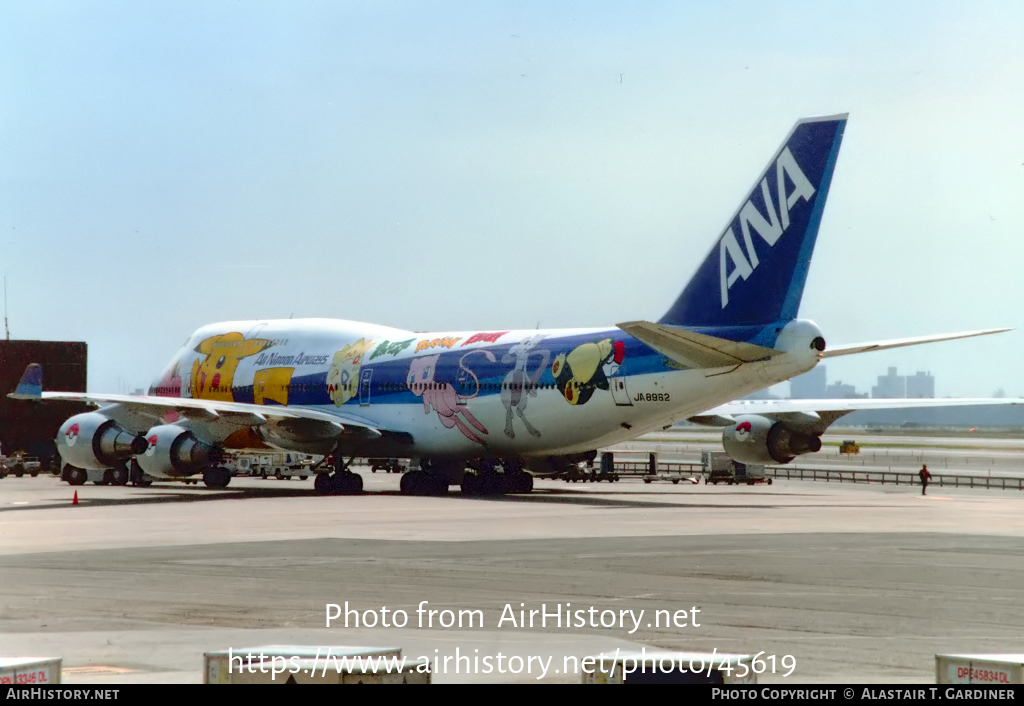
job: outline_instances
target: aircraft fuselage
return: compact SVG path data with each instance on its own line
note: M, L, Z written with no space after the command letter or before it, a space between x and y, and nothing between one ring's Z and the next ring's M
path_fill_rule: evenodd
M589 451L675 422L810 369L819 360L809 341L821 334L811 321L792 321L771 336L785 356L718 369L687 369L617 328L465 331L420 333L349 321L325 319L225 322L204 327L191 336L150 389L151 395L306 408L336 414L343 425L347 417L377 428L406 431L413 441L407 456L453 458L562 455ZM279 439L268 445L323 454L323 444L295 443ZM245 437L225 440L225 446L247 447Z

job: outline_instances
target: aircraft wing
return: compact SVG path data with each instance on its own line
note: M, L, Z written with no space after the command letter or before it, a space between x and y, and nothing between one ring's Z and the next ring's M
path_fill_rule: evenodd
M221 420L240 427L262 426L271 423L294 427L308 424L310 433L339 437L346 434L353 434L372 439L380 437L387 430L357 416L344 413L330 413L293 406L287 407L204 400L200 399L70 392L43 392L37 397L18 396L18 399L58 400L80 402L99 407L117 405L130 413L158 420L172 410L183 417L206 422Z
M724 404L692 417L688 421L709 426L728 426L736 422L735 416L754 414L782 421L795 422L823 430L837 419L853 411L863 410L901 409L962 406L1024 405L1024 399L1018 398L901 398L895 399L857 398L853 399L799 399L777 400L740 400Z
M827 358L902 347L934 342L959 339L1005 332L1013 329L1007 328L998 328L914 337L828 347L821 355L822 358Z

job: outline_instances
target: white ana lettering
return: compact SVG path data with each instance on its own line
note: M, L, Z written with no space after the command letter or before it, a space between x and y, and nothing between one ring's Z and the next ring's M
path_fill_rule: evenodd
M739 217L743 237L751 267L756 268L759 262L750 233L751 226L769 246L773 246L782 234L783 228L779 223L767 184L767 177L761 180L761 189L764 202L769 216L767 221L749 199L743 207Z
M728 290L740 276L745 280L749 277L753 270L746 258L737 240L733 229L730 227L720 241L720 277L722 308L728 304ZM727 275L727 254L734 264L734 270Z
M814 195L815 190L800 168L788 147L784 148L777 161L777 178L781 226L783 230L787 229L790 222L788 213L800 197L808 201ZM794 190L787 195L786 190L786 179L787 175L794 186Z
M776 162L776 173L778 189L778 213L772 200L766 176L761 180L760 186L767 217L759 211L749 198L742 208L738 218L746 250L745 255L731 226L720 239L720 282L722 309L728 305L728 291L739 278L746 280L760 263L751 234L751 228L771 247L775 244L790 225L790 211L800 198L809 202L816 191L797 163L789 148L785 146ZM732 272L727 272L727 264L730 257L734 265ZM787 179L794 189L787 193Z

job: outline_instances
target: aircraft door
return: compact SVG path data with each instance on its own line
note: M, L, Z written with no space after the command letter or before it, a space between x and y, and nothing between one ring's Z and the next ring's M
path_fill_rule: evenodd
M361 406L366 406L370 405L371 399L371 379L373 372L373 368L363 368L361 371L359 389Z
M457 376L456 383L457 401L457 405L466 406L466 400L472 393L472 379L468 371L460 366Z
M612 395L614 401L617 406L633 406L626 385L626 378L617 376L610 379Z

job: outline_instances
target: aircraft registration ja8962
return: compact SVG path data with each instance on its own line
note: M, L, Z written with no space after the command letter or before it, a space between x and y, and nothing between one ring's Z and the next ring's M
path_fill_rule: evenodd
M354 457L417 458L420 467L402 477L403 493L444 494L455 483L467 494L529 493L535 474L556 473L595 455L595 450L686 419L724 427L723 446L735 459L752 463L783 463L821 448L820 436L838 416L857 408L979 403L975 400L785 400L751 403L730 401L808 371L825 357L996 332L976 331L829 348L817 324L796 318L846 123L846 115L799 120L759 177L677 299L659 321L633 321L604 328L515 331L503 329L418 333L384 326L328 319L234 321L204 326L189 337L144 397L42 391L42 369L30 365L13 398L85 401L99 409L67 419L55 439L64 463L78 469L121 467L133 457L144 472L157 478L181 478L201 473L208 487L226 487L231 475L220 464L225 450L272 448L333 456L335 464L316 477L315 488L321 493L353 493L362 490L362 478L348 469Z

